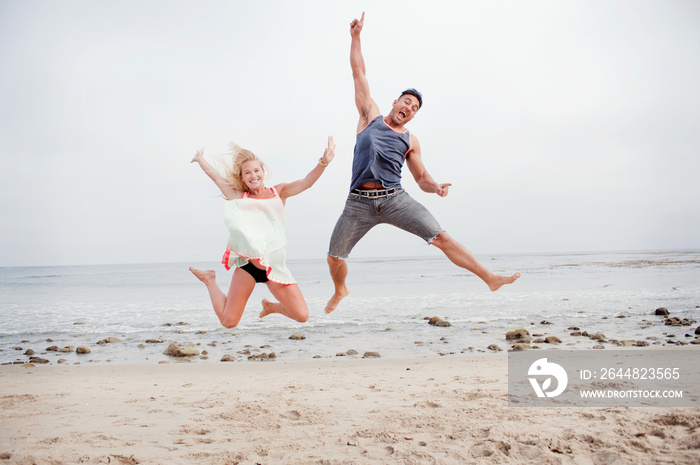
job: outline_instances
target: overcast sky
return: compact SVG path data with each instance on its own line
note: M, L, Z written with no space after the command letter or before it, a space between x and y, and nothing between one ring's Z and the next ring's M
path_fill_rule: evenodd
M216 187L190 159L199 146L209 155L223 152L232 140L261 156L272 168L271 184L299 179L314 167L329 134L335 136L338 156L314 188L287 201L289 259L325 258L329 237L347 194L357 118L349 60L349 22L366 11L362 44L372 96L385 114L402 89L415 86L424 94L424 106L408 127L420 139L425 166L437 181L454 184L446 198L421 192L405 169L403 187L432 211L444 229L478 255L484 254L700 248L700 3L692 0L480 1L151 1L1 0L0 5L0 148L3 162L0 177L2 220L0 266L219 261L228 235L222 220L223 206ZM386 226L374 229L354 250L352 258L440 254L420 239Z

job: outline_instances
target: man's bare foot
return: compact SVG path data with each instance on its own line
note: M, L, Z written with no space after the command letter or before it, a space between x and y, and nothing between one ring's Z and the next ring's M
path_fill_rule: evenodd
M273 310L275 310L275 304L267 299L263 299L262 302L263 310L260 312L259 317L262 318L273 313L277 313Z
M491 291L495 291L504 285L512 283L520 277L521 273L518 272L511 276L506 276L496 275L494 279L492 279L490 283L488 283L489 287Z
M211 270L203 271L190 267L189 269L198 279L206 284L208 281L215 280L216 276L216 275L215 271Z
M342 292L336 291L335 293L328 302L325 309L325 313L328 314L335 310L336 308L342 300L344 298L349 294L349 292L346 287L345 291L340 291Z

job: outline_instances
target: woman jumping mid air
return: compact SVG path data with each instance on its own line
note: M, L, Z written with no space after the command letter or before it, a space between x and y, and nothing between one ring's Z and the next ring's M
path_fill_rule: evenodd
M231 143L232 166L225 166L226 174L222 174L205 160L203 148L199 150L193 158L220 189L225 199L224 209L225 221L230 233L228 244L222 261L227 269L235 267L228 293L224 294L216 283L216 275L214 270L201 271L190 267L190 271L206 285L215 313L224 327L233 328L238 324L256 283L265 283L278 302L263 299L260 318L276 312L300 322L308 320L308 308L300 289L286 266L286 239L284 209L286 199L304 191L314 184L334 157L335 145L330 136L326 149L316 165L305 178L289 183L284 183L268 188L264 186L265 164L250 151Z

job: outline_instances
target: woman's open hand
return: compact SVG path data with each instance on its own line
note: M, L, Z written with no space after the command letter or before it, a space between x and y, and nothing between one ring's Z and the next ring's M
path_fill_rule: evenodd
M335 144L332 136L328 136L328 143L327 147L324 151L322 158L322 163L327 166L333 159L335 155Z
M203 158L204 150L202 147L200 150L198 150L191 161L191 163L198 162Z

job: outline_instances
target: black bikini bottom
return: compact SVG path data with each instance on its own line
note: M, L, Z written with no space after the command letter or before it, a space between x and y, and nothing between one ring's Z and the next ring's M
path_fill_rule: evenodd
M266 270L259 269L249 262L245 265L240 267L240 268L248 273L255 279L256 283L264 283L268 282L267 274Z

